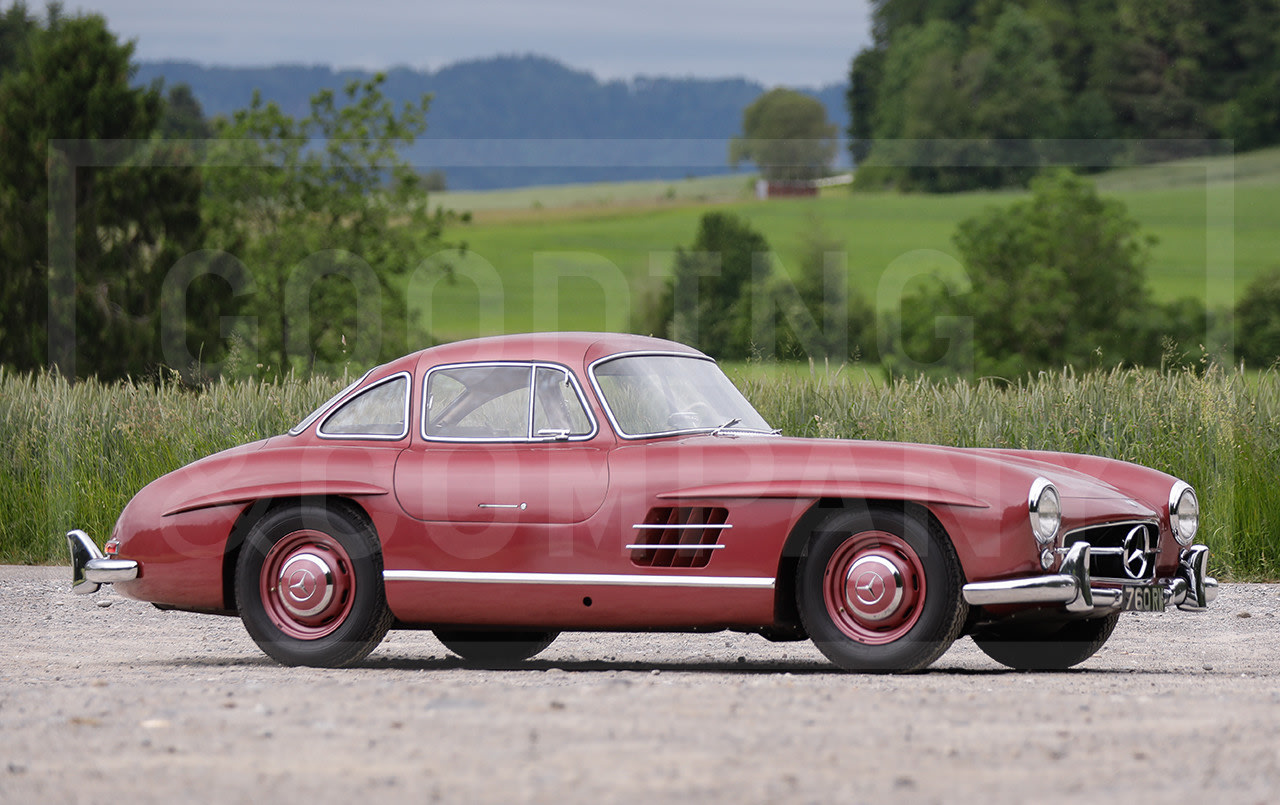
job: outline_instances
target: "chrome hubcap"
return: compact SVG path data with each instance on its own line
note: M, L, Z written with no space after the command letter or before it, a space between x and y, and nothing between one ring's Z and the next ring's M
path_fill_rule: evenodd
M889 618L898 610L903 598L905 584L902 572L890 559L884 556L872 554L861 557L849 566L845 581L845 604L860 618L867 621L876 622Z
M282 567L277 579L276 592L284 609L296 617L305 618L322 612L332 600L334 592L334 573L323 557L313 552L303 552L290 557Z

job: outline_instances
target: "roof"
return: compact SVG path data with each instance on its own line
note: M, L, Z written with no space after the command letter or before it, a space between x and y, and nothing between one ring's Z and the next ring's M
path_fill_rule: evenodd
M431 364L484 361L546 361L571 366L583 366L608 355L627 352L675 352L701 356L700 351L674 341L630 334L579 332L543 332L487 337L449 343L425 349L415 354L417 359Z

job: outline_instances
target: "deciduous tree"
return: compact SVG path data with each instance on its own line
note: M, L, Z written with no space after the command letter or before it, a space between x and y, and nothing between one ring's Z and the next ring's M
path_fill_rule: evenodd
M340 370L344 363L366 364L397 355L422 340L412 329L404 295L405 277L440 247L446 213L430 214L418 174L398 153L425 130L429 96L398 108L382 94L383 75L370 80L349 83L340 94L325 90L314 95L306 118L295 119L256 94L250 106L217 123L218 146L211 155L206 206L212 230L208 245L242 262L252 283L243 294L248 325L238 334L265 371Z
M828 172L836 152L836 127L828 121L824 105L816 99L790 89L776 88L762 95L743 111L742 136L730 141L730 163L736 166L745 161L755 162L765 179L772 181L801 181L819 178Z
M694 243L689 249L677 248L672 276L659 305L660 317L667 325L666 335L694 346L713 356L726 359L745 359L752 354L752 297L766 290L770 266L768 241L743 219L730 213L710 212L702 216Z

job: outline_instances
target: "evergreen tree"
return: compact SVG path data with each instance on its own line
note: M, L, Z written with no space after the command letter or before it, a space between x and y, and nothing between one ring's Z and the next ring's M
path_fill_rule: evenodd
M133 44L119 42L99 15L65 17L54 4L43 21L28 16L24 6L16 5L4 15L0 38L17 45L0 51L9 60L0 77L0 304L6 312L0 326L0 362L25 370L56 363L63 371L112 377L146 372L164 361L161 300L167 273L173 263L200 245L199 173L190 167L151 167L175 161L150 142L164 106L158 90L131 87ZM195 300L204 312L218 300ZM204 343L208 334L184 332ZM64 228L74 215L74 231Z

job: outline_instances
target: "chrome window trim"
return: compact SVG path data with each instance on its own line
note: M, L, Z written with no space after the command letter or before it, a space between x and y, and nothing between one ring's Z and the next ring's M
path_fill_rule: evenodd
M599 425L578 379L570 368L562 364L545 361L478 361L446 364L431 367L424 375L420 411L420 437L427 442L474 444L535 444L591 441L599 434ZM428 391L431 376L438 371L453 369L487 367L496 368L511 367L528 369L529 378L528 389L530 398L527 416L526 436L522 438L514 437L453 437L428 435L426 431L429 398ZM536 372L537 368L550 368L564 373L570 381L582 409L591 425L590 433L563 437L552 436L538 437L533 432L533 412L535 392Z
M778 431L763 431L751 429L702 427L641 434L630 434L624 431L618 423L596 377L596 367L604 363L620 359L634 357L674 357L695 359L719 365L715 359L705 355L684 352L656 351L635 351L615 353L597 359L588 366L588 376L596 396L615 434L620 438L626 440L637 440L675 436L689 434L708 434L714 431L729 434L769 435L774 436L778 435Z
M317 436L324 439L335 440L351 439L389 441L403 440L409 433L410 401L412 386L412 374L406 370L388 376L345 396L339 404L333 406L325 413L316 429ZM330 418L356 397L401 378L406 379L403 406L403 430L398 434L326 434L324 428Z
M774 577L740 577L657 574L587 574L565 573L486 572L426 570L383 570L384 581L408 581L462 583L610 586L658 586L720 588L737 588L771 590L776 586Z
M305 432L323 416L336 407L340 402L344 400L370 376L376 367L368 370L357 379L323 403L300 422L287 431L287 435L296 437Z

